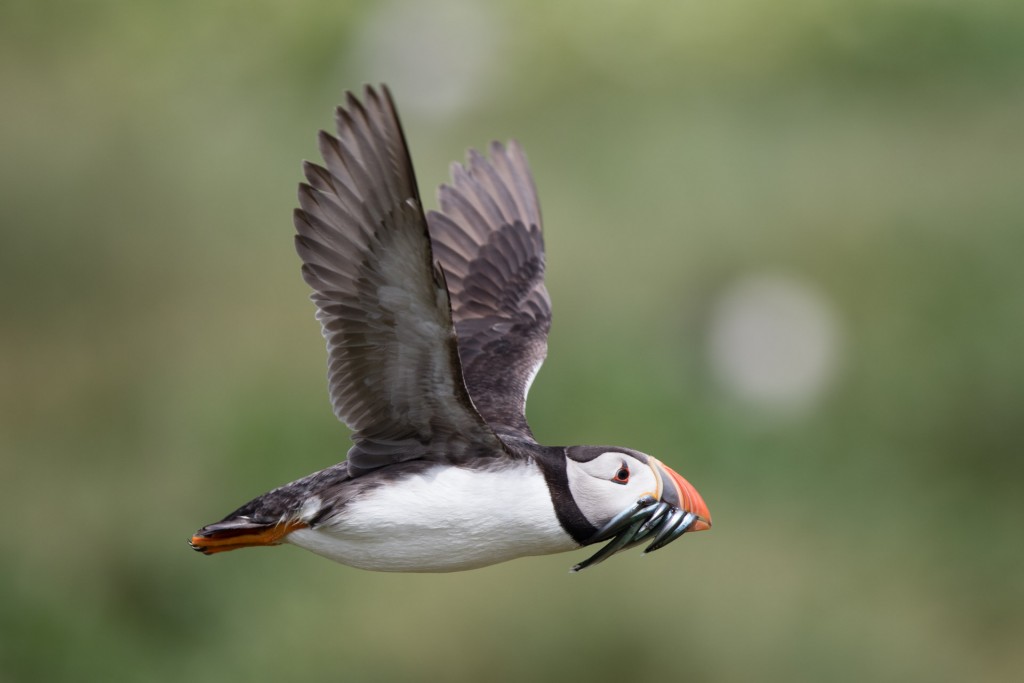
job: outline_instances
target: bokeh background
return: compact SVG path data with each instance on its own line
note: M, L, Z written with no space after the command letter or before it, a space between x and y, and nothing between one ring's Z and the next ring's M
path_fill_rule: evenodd
M1012 681L1024 670L1024 5L1015 0L728 0L717 2L263 1L9 0L0 5L0 511L0 681L407 681L634 680L645 681ZM450 575L380 575L342 567L290 547L202 557L185 546L186 536L258 493L341 459L348 440L326 403L323 345L290 242L300 159L316 157L315 130L329 126L342 91L382 80L393 86L426 197L468 147L515 136L529 153L544 209L555 320L548 361L532 392L529 414L537 436L546 443L620 443L658 455L698 485L714 513L715 527L644 559L635 551L577 576L566 573L583 551Z

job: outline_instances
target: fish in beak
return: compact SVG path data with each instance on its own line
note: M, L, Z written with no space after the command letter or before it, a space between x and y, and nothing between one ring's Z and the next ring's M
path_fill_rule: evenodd
M648 464L655 473L658 486L656 491L644 495L631 506L611 519L588 540L586 545L613 539L592 556L574 566L571 571L576 572L597 564L618 552L649 541L644 554L660 549L688 532L707 530L712 526L710 513L702 497L688 481L676 472L653 457L649 456Z

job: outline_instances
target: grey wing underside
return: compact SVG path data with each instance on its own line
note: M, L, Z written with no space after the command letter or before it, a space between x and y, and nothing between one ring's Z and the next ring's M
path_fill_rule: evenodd
M463 380L443 273L435 267L428 233L405 140L388 91L366 87L362 103L349 93L345 107L336 109L337 137L321 131L319 141L325 167L306 162L304 169L307 182L299 186L300 209L295 210L296 248L303 262L302 273L310 287L327 345L329 392L335 415L354 431L347 465L353 475L397 462L421 458L461 462L477 457L506 455L501 442L475 409Z
M529 387L545 359L551 320L551 302L544 283L545 260L539 203L524 152L514 140L506 147L492 142L489 160L470 150L466 165L452 164L452 183L439 188L440 211L427 214L435 256L445 270L466 386L479 413L498 434L533 440L524 412Z

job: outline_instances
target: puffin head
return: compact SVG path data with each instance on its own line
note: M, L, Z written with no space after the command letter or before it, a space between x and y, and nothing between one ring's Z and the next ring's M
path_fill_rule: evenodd
M613 540L594 555L573 567L573 571L579 571L602 561L618 551L643 543L649 543L644 553L653 552L688 532L710 529L711 523L710 513L701 496L692 485L676 472L652 456L628 448L599 446L574 446L566 449L566 471L570 492L583 515L598 530L584 545Z

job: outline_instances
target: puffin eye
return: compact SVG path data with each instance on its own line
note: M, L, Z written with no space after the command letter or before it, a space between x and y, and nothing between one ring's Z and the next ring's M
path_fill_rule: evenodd
M611 481L615 483L622 484L626 484L629 479L630 472L627 466L623 463Z

